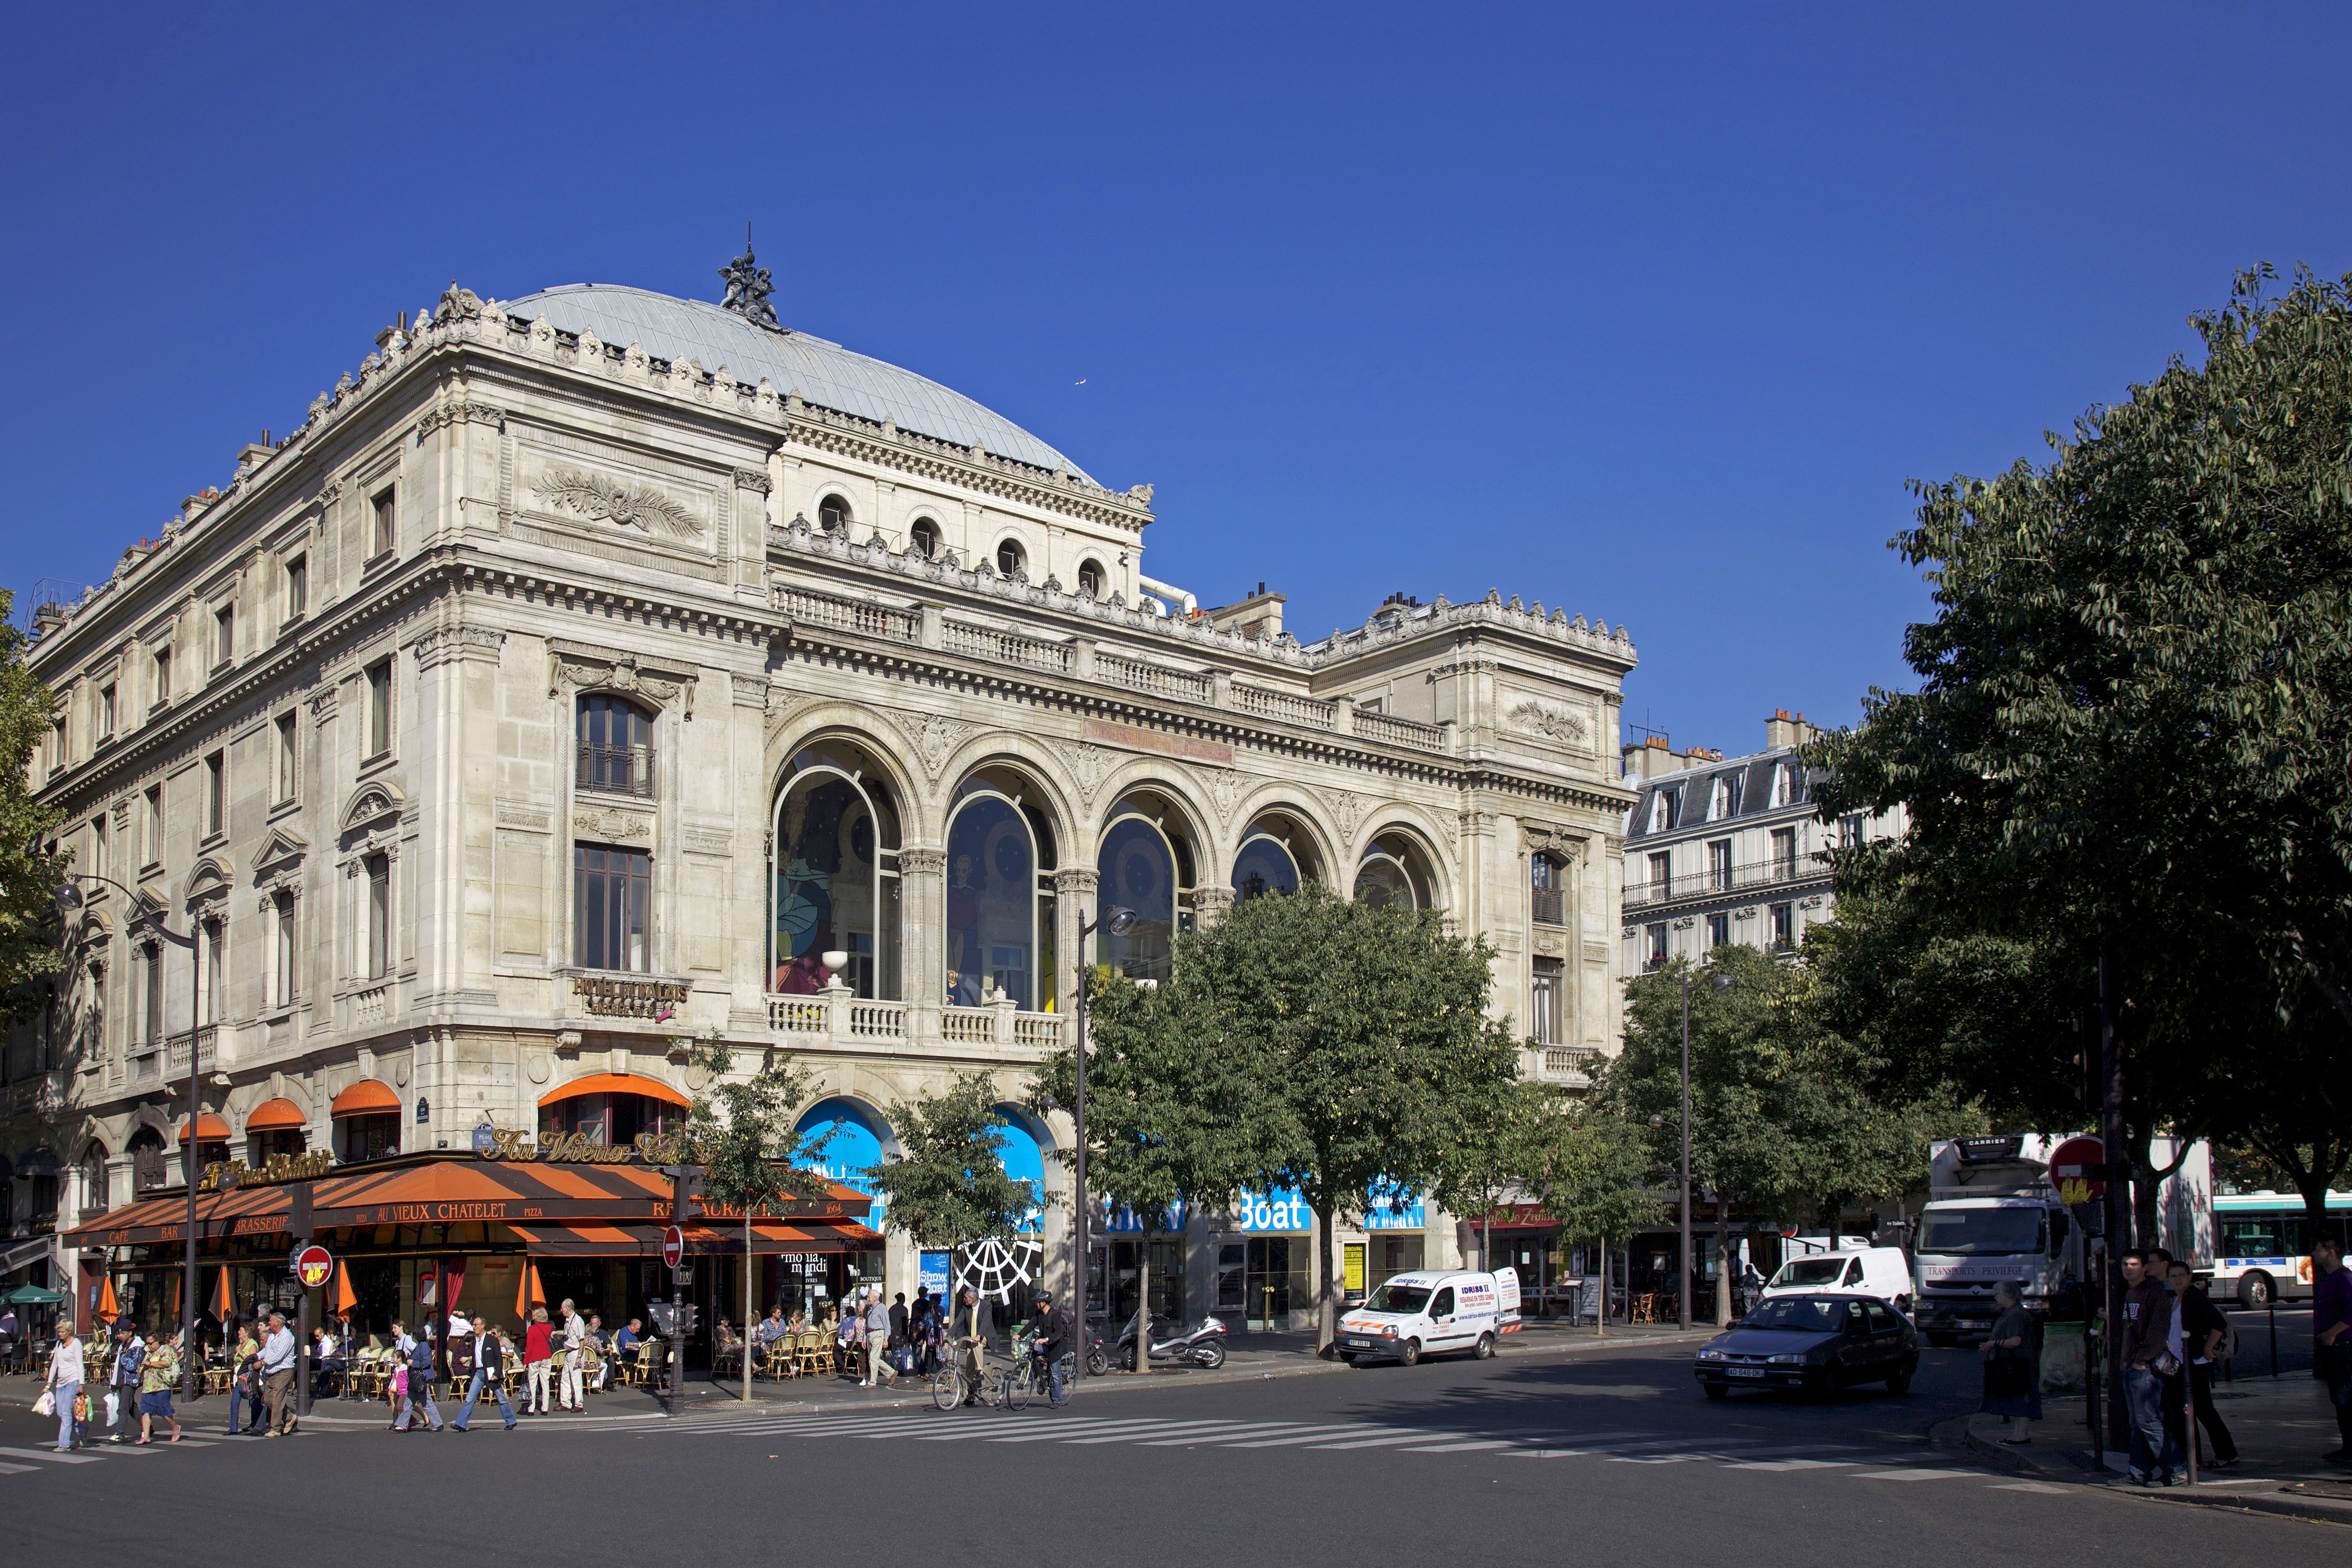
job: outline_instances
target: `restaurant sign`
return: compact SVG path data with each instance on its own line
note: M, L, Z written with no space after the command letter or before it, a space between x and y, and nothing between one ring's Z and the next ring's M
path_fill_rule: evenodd
M700 1163L693 1142L682 1134L641 1133L629 1144L607 1145L581 1133L556 1134L540 1142L526 1131L485 1126L477 1129L474 1143L478 1155L484 1159L558 1163L625 1163L640 1161L650 1167Z
M583 997L591 1015L648 1018L656 1018L667 1009L685 1004L689 990L686 982L657 980L625 980L598 975L577 975L573 977L573 993Z
M273 1154L258 1168L241 1161L208 1163L196 1183L199 1191L213 1192L316 1179L331 1173L335 1163L330 1151L319 1150L295 1154L281 1152Z

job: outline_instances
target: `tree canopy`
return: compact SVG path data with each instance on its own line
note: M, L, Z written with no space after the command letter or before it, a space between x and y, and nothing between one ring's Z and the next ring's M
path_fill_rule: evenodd
M55 704L52 694L32 676L24 660L27 639L6 619L14 595L0 588L0 1010L17 1015L40 1005L43 988L31 984L63 969L63 955L53 937L57 890L70 869L71 856L47 854L45 846L62 818L57 810L37 805L32 798L31 764L50 729Z
M1001 1158L1010 1121L997 1109L999 1097L990 1073L961 1073L946 1091L892 1107L890 1116L901 1153L863 1172L887 1198L886 1226L910 1236L919 1245L968 1251L984 1240L1008 1238L1046 1198L1033 1183L1009 1175Z

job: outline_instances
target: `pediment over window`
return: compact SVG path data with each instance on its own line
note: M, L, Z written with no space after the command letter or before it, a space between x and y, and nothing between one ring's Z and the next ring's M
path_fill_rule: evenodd
M235 880L233 869L227 862L218 857L208 857L200 860L192 870L187 880L185 899L189 903L226 896Z
M255 873L264 873L274 868L299 862L307 853L308 842L299 835L284 827L273 828L249 862Z
M396 816L405 805L404 796L398 787L386 780L373 780L361 786L349 800L340 818L340 828L346 832L371 825L387 817Z

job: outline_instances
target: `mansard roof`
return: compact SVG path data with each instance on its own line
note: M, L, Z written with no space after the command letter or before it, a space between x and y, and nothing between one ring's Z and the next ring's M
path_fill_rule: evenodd
M977 443L988 452L1053 471L1064 468L1095 483L1057 449L969 397L916 374L801 331L765 329L716 304L618 285L574 284L547 289L500 304L505 312L529 321L543 313L558 331L591 330L608 345L635 343L654 359L697 361L707 373L725 367L734 381L751 384L765 376L780 396L795 391L808 402L969 447Z

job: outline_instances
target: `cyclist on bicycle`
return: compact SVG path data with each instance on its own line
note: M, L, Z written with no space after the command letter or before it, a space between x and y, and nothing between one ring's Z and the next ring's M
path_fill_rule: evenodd
M977 1404L986 1383L988 1351L994 1333L990 1308L971 1287L966 1286L951 1320L949 1331L952 1351L970 1376L965 1404Z
M1033 1354L1043 1363L1047 1375L1050 1406L1057 1408L1066 1401L1065 1380L1065 1355L1076 1343L1075 1325L1069 1313L1055 1308L1050 1293L1042 1291L1036 1296L1032 1344Z

